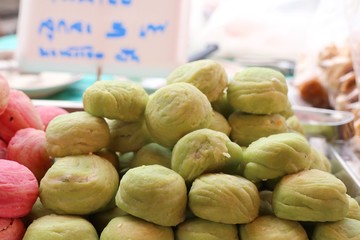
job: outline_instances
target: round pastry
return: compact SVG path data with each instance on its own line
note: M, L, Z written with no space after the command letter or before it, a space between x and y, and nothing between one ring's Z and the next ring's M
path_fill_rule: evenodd
M122 176L130 167L130 165L135 155L135 153L133 152L126 152L128 153L120 154L119 157L119 174Z
M331 172L331 168L332 166L330 161L327 157L323 152L321 152L313 147L311 147L311 156L312 160L311 162L310 169L317 169L328 172Z
M222 239L231 240L238 240L238 232L237 228L235 224L227 224L214 222L199 218L191 218L193 219L188 219L183 222L176 227L175 234L177 240L224 240Z
M41 217L37 219L29 225L25 233L23 240L49 240L47 239L56 240L82 239L91 240L99 240L98 235L95 229L91 223L87 220L79 216L61 215L52 214Z
M4 141L8 143L14 134L19 130L25 128L33 128L41 130L45 129L39 114L36 109L31 100L25 93L19 90L14 89L10 89L9 100L6 108L4 112L0 116L0 136Z
M156 164L161 165L168 168L171 168L171 161L172 151L168 148L166 148L156 143L149 143L137 151L134 156L130 163L130 168L132 168L144 165L149 165Z
M200 91L206 95L210 102L217 100L222 94L227 86L228 81L227 74L223 66L217 62L213 60L209 59L203 59L201 60L193 61L182 65L176 68L171 72L167 78L167 84L170 84L180 82L186 82L191 84L198 88Z
M235 110L248 113L257 114L271 114L284 112L288 110L288 103L289 101L287 96L288 90L287 83L284 75L280 72L269 68L257 67L250 67L236 73L231 81L229 82L227 92L227 97L230 104Z
M18 130L8 143L6 158L7 159L16 161L30 169L33 173L39 182L46 172L52 165L52 160L49 156L46 149L46 140L45 131L32 128L27 128Z
M14 161L8 160L0 159L0 202L1 200L0 209L0 218L18 218L23 217L29 213L38 196L39 192L38 183L36 178L32 172L25 166Z
M172 148L181 137L190 132L195 130L208 127L210 125L213 111L210 103L205 95L198 89L194 86L188 83L180 82L182 83L174 83L163 87L154 92L150 97L145 112L145 120L149 132L154 141L166 147Z
M307 139L302 134L290 132L288 133L280 133L261 138L253 142L247 147L243 153L243 161L245 165L244 170L244 176L253 181L257 181L276 178L303 170L308 169L312 161L311 154L311 148Z
M127 215L127 213L121 209L115 206L116 207L111 208L107 210L103 211L93 214L89 215L89 220L93 225L97 231L99 235L100 235L103 230L113 218L122 216Z
M301 134L302 134L306 133L304 132L304 128L298 117L295 115L294 115L290 116L290 117L286 119L286 123L289 128L290 131L295 131Z
M0 95L0 115L4 112L8 104L9 99L10 87L7 80L1 75L0 76L0 90L1 88Z
M39 197L38 197L31 210L23 219L26 226L30 225L33 221L41 217L47 215L54 214L56 213L52 210L45 207L44 206L41 202Z
M3 140L0 138L0 159L6 159L7 145L7 143Z
M113 218L104 229L101 233L100 240L114 240L118 239L145 240L174 240L174 235L173 231L171 227L167 227L154 224L133 216L127 215Z
M226 119L228 118L230 114L234 112L234 110L233 108L228 101L227 96L227 91L223 91L225 92L215 101L211 102L212 107L214 111L221 113Z
M147 165L130 169L125 173L120 182L120 185L115 200L118 207L132 215L153 223L164 226L175 226L184 220L185 216L187 201L187 191L184 179L174 171L163 166L157 165Z
M0 239L3 240L22 240L26 230L24 225L21 219L19 218L0 218Z
M221 132L227 135L228 136L230 136L231 128L227 119L221 114L219 112L213 111L213 114L211 122L209 127L208 128L213 130Z
M192 181L203 173L216 172L224 171L225 172L235 172L239 165L242 157L242 148L230 140L224 133L204 128L189 133L182 137L175 145L172 152L171 164L171 168L178 173L188 182Z
M83 94L83 105L85 111L95 116L126 121L137 121L141 119L143 115L148 99L148 95L144 89L138 84L131 81L109 80L104 80L102 81L97 81L86 89Z
M360 239L360 221L355 219L348 218L344 218L344 219L337 221L333 222L319 223L315 226L313 234L311 239L314 240L347 240L349 239L356 240Z
M115 196L119 183L119 176L114 166L107 160L93 154L94 155L83 155L69 156L57 159L42 179L40 183L40 199L44 206L52 210L58 214L76 214L81 215L93 213L103 208L107 207L107 205Z
M346 192L347 190L345 184L339 179L330 173L315 169L311 169L284 176L276 186L273 192L272 204L275 215L280 218L298 221L314 221L318 222L335 221L343 219L349 211L349 202Z
M360 206L357 200L354 198L348 195L349 205L349 210L346 216L348 218L352 218L360 221Z
M248 146L254 141L258 139L263 137L267 137L271 135L281 133L288 132L288 128L286 123L286 119L280 114L261 115L250 114L246 114L238 112L235 112L230 115L228 119L231 129L230 137L233 141L242 146Z
M119 159L119 155L115 152L104 148L99 151L93 153L107 160L114 166L116 170L119 170L120 166Z
M48 128L47 127L47 126L52 119L59 115L66 114L70 113L69 112L63 108L55 106L36 106L36 110L38 111L44 125L44 129Z
M260 206L259 215L273 215L272 203L272 191L270 190L262 190L259 192L261 201L260 204Z
M74 112L68 114L60 115L53 119L49 124L46 130L46 136L47 146L46 146L48 153L51 157L63 157L71 155L78 155L96 152L107 146L110 141L110 131L106 121L100 117L93 116L86 112L82 111Z
M258 240L262 239L271 240L308 240L307 234L305 230L299 222L282 219L271 215L267 215L263 216L260 216L253 221L253 222L242 225L239 226L239 230L241 238L241 240Z
M232 175L221 173L210 173L208 174L204 174L197 178L193 183L188 194L189 200L189 206L194 215L200 218L215 222L230 224L242 224L251 222L258 216L260 204L260 198L258 190L254 183L240 176Z
M145 124L143 120L128 122L117 120L109 120L107 121L110 131L110 142L108 148L113 151L123 153L137 151L147 143L151 142L150 136L148 132Z

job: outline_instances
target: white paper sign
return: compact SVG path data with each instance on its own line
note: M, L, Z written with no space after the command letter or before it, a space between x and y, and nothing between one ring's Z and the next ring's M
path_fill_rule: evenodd
M64 71L78 73L96 73L100 66L102 73L117 74L132 77L163 77L177 66L186 62L188 57L187 47L188 43L188 20L189 0L23 0L20 5L18 29L18 45L16 54L20 69L24 71L34 72L47 71Z

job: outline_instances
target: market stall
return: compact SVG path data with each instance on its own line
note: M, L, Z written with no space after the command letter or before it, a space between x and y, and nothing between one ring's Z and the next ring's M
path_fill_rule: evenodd
M141 3L137 1L89 1L42 0L42 8L36 8L35 1L24 1L20 13L18 33L0 37L0 239L169 239L187 240L196 239L357 239L360 234L360 162L357 72L358 65L351 45L343 45L346 37L339 43L306 51L310 24L316 30L315 20L324 19L339 1L309 1L300 8L300 1L254 1L246 5L244 1L177 1L155 0L169 10L166 14L153 2ZM64 14L57 9L70 6ZM352 10L360 10L360 4L354 4ZM99 23L94 15L104 15ZM260 17L253 19L255 9Z

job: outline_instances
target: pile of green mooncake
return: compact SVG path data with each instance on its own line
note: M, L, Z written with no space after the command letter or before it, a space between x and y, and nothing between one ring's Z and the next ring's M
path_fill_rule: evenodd
M178 67L168 76L166 85L149 94L138 84L130 81L110 80L98 81L87 88L83 95L84 110L58 116L51 121L46 129L47 151L55 161L40 182L39 198L27 220L29 224L24 239L77 239L188 240L317 239L360 239L360 208L358 202L348 194L345 184L331 173L331 163L325 154L312 147L304 135L302 127L292 110L288 97L287 81L283 74L270 68L252 67L241 70L233 76L228 76L222 65L213 60L206 59L188 63Z

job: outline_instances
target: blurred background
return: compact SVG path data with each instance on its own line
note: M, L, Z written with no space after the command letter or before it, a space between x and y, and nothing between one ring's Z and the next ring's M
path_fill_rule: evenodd
M288 77L291 88L290 96L295 104L336 109L352 109L358 101L358 90L355 79L355 71L360 64L355 64L354 59L360 55L353 52L360 46L356 29L350 32L349 23L360 22L348 17L356 14L348 12L359 8L359 3L355 0L251 0L191 0L188 15L189 20L188 35L182 37L188 41L188 51L189 61L201 58L213 58L223 63L227 70L230 79L235 72L244 67L253 66L263 66L270 67L280 70ZM0 59L10 59L16 48L17 38L16 32L20 0L0 0ZM39 95L33 94L35 98L80 100L82 91L90 83L94 81L95 76L86 76L80 81L69 80L64 86ZM153 80L143 81L149 89L158 87L162 84ZM13 84L20 84L25 84L26 79L13 80ZM15 63L11 62L7 65L2 62L2 68L12 68ZM24 86L22 90L27 90Z
M8 35L9 34L13 34L16 32L17 20L19 8L19 0L0 0L0 36Z

